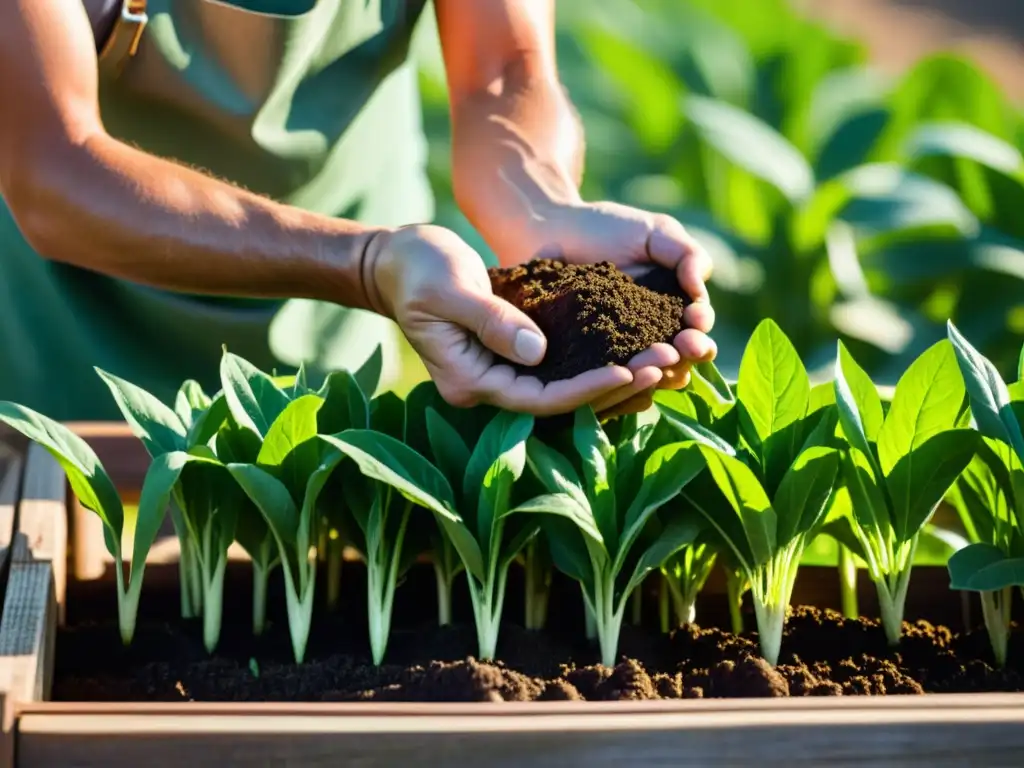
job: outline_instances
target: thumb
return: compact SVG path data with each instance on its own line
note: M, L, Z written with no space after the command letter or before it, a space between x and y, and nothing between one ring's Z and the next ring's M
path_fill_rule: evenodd
M546 338L536 324L523 312L508 302L490 293L480 293L458 290L451 298L446 307L440 307L436 310L476 335L483 345L498 356L527 365L538 365L544 357L547 346Z

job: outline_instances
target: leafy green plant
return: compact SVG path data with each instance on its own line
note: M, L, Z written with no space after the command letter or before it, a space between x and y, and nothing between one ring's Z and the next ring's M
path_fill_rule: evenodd
M533 436L526 456L532 471L550 493L518 506L518 511L545 514L544 525L555 567L581 584L586 607L595 622L602 663L612 667L616 659L620 629L629 596L651 570L657 569L666 558L693 541L698 527L686 519L658 516L658 510L704 469L704 461L690 440L665 443L653 438L656 428L652 424L624 434L613 444L589 407L579 408L574 415L573 443L578 459L578 470L566 457Z
M533 427L533 416L500 412L487 423L471 452L454 428L432 409L426 411L426 429L436 435L433 443L450 447L454 456L468 456L462 482L455 491L443 472L410 447L385 434L371 431L350 430L333 436L333 443L356 463L365 476L391 487L408 500L433 512L460 558L466 572L476 626L480 659L493 659L497 644L509 565L540 529L510 505L513 485L523 472L526 458L526 441Z
M980 592L984 619L996 661L1001 667L1005 664L1008 645L1014 586L1024 589L1024 442L1021 438L1021 424L1024 413L1024 350L1021 354L1017 381L1009 386L1005 384L992 363L973 347L950 322L948 331L966 386L975 423L982 436L976 454L950 491L949 499L958 512L971 543L952 555L948 564L952 589Z
M969 463L977 446L977 433L966 427L968 416L966 394L951 343L942 340L931 347L910 365L898 382L888 411L884 413L878 390L843 345L839 346L834 387L844 441L843 468L851 509L829 524L829 531L865 561L878 593L882 623L888 642L894 646L900 640L906 595L920 533L955 480Z
M839 455L833 444L836 421L835 406L812 396L807 373L792 343L772 320L761 322L746 346L740 366L735 402L723 408L714 423L725 434L699 443L709 471L681 491L682 500L700 515L703 525L732 566L750 585L763 655L772 665L778 662L785 618L803 551L822 526L838 477ZM704 430L696 413L701 401L686 393L664 393L657 402L663 418L685 435Z
M697 540L669 557L661 566L662 575L676 618L676 624L685 626L696 621L696 600L712 571L717 559L718 554L711 541L705 536L699 536Z
M134 635L147 555L162 525L171 491L176 484L185 465L193 461L204 462L205 458L192 456L181 451L172 451L160 455L147 470L138 506L131 560L126 579L122 542L124 527L124 510L121 499L110 477L89 445L65 426L31 409L10 402L0 401L0 420L47 450L62 467L73 491L82 505L97 515L103 524L105 546L115 562L119 630L122 641L128 646Z
M394 450L407 454L412 451L405 446L407 420L405 403L393 393L387 392L370 401L369 429L352 428L333 435L320 435L331 451L322 462L308 491L310 501L319 507L332 506L332 510L324 510L328 520L343 510L340 525L346 540L360 552L367 569L368 624L371 651L374 663L379 665L383 659L389 637L394 597L397 584L426 545L408 546L410 519L418 503L399 492L391 484L375 479L375 475L395 469L375 465L374 452ZM401 460L401 466L416 466L417 461ZM368 451L362 447L368 444L375 446Z

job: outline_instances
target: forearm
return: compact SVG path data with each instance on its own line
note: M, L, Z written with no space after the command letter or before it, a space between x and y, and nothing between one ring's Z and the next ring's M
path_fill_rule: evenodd
M33 162L33 169L9 203L23 232L44 257L138 283L188 293L273 298L312 298L363 308L368 306L362 284L361 259L376 230L356 223L310 213L266 199L177 164L144 153L103 135L97 135L81 145L66 145Z
M584 144L582 127L569 100L556 80L531 71L528 61L520 60L506 69L498 85L462 98L452 105L453 155L453 188L458 205L496 253L503 265L519 263L535 254L518 252L524 242L535 242L538 248L543 245L543 224L553 208L579 202L579 188L583 171ZM523 238L524 228L537 234L534 238Z

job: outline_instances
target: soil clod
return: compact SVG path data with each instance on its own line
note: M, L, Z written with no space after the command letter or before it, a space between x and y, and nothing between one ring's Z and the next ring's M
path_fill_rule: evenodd
M591 265L570 265L550 259L537 259L524 265L508 268L492 268L489 272L494 293L524 311L548 338L548 348L543 361L538 366L524 366L510 362L518 372L535 376L543 382L567 379L587 371L611 365L623 365L636 355L656 343L670 343L685 326L682 313L689 302L679 287L673 271L659 267L649 270L636 280L607 261Z

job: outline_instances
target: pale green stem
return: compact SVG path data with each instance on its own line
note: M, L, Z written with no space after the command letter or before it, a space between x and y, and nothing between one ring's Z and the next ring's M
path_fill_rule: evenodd
M493 660L496 652L507 579L507 567L499 570L492 557L488 567L486 584L478 584L471 574L467 573L467 577L477 630L479 658L485 661ZM496 526L497 530L491 535L502 536L501 526Z
M597 630L601 661L603 665L610 668L615 666L618 654L618 647L627 600L623 599L616 608L614 597L614 579L609 579L607 584L603 578L595 578L595 587L597 591L593 608L597 626Z
M179 560L178 567L180 591L181 615L184 620L194 618L197 614L192 598L192 560L191 547L188 539L183 535L179 535Z
M394 599L405 534L412 507L412 503L405 503L398 530L390 554L390 564L387 558L388 554L381 537L377 538L372 553L368 553L367 571L370 645L373 661L376 666L380 665L386 651L390 630Z
M849 619L858 619L859 613L857 586L858 567L855 556L846 546L838 544L838 571L840 584L841 602L843 615Z
M659 584L659 621L660 629L663 634L668 634L670 630L671 612L670 593L670 576L662 571L662 577Z
M448 626L451 622L451 603L452 577L449 571L441 561L434 559L434 565L437 593L438 615L438 626Z
M339 603L342 572L344 546L339 536L331 534L328 539L328 547L326 585L326 605L329 612L336 612Z
M199 549L200 543L190 540L191 557L188 571L191 591L191 599L193 611L193 616L200 616L204 611L204 598L202 564L202 558Z
M116 584L118 599L118 620L120 635L123 643L126 647L132 643L137 622L137 615L142 583L141 572L135 582L130 582L127 590L125 589L124 566L121 554L119 550L115 555L116 575Z
M271 569L253 561L253 635L261 636L265 628L268 583Z
M283 568L286 585L286 605L288 617L289 630L295 661L300 664L303 662L310 632L316 580L315 576L316 558L307 563L305 553L302 553L298 566L300 583L296 585L291 566L284 562Z
M537 553L538 542L535 537L526 548L524 560L525 588L524 626L528 630L542 630L546 622L551 576L551 570Z
M1001 590L981 592L980 596L984 621L997 666L1001 669L1005 666L1009 641L1013 594L1013 587L1007 587Z
M585 626L585 636L587 640L592 642L597 639L598 633L597 620L592 607L586 595L582 590L581 584L581 595L583 599Z
M745 578L740 571L729 569L726 574L727 600L728 600L732 632L736 635L742 634L744 630L744 623L742 613L742 599L746 589L744 582Z
M203 630L204 646L209 653L213 653L218 643L221 629L223 602L223 584L227 561L226 552L213 552L213 524L212 519L207 524L203 532L203 555L200 561L203 590Z
M642 621L642 597L643 599L642 587L643 581L634 588L630 599L631 605L631 624L638 627Z
M904 558L894 557L893 562L901 561L906 564L898 571L887 574L875 582L878 595L881 620L888 644L893 647L898 646L902 635L902 626L905 610L905 604L919 536L915 535L911 540L908 550Z
M799 537L782 549L777 551L773 558L751 575L752 595L762 656L773 666L778 664L787 612L790 602L803 549L803 539Z

